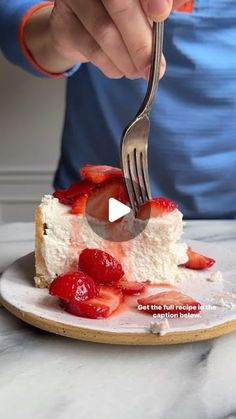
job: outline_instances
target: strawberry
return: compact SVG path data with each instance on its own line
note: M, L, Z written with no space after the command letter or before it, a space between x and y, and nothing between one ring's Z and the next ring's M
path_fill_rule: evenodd
M72 200L68 198L67 199L66 193L66 189L64 190L57 190L53 192L53 197L58 198L59 202L62 204L66 205L70 205L72 204Z
M215 261L214 259L207 257L196 252L191 249L191 247L189 247L187 251L187 254L189 259L183 266L190 269L194 269L198 270L208 268L214 265Z
M121 280L115 285L120 289L121 289L124 294L129 295L138 294L142 293L145 289L145 285L142 283L137 282L135 281L131 281Z
M85 272L93 278L96 282L101 283L108 283L112 284L122 278L124 274L121 264L112 256L106 252L98 249L92 249L86 248L80 253L79 260L79 266L81 270Z
M166 198L159 197L150 200L141 205L139 209L137 214L137 218L144 220L149 218L152 217L160 217L166 214L167 213L174 211L177 207L177 205L172 201Z
M70 185L68 189L66 190L66 194L67 198L70 198L75 199L79 196L81 195L88 194L93 190L95 186L94 183L88 180L80 180Z
M138 299L138 304L143 306L143 312L150 314L156 313L165 314L169 313L174 314L185 314L189 313L194 314L198 313L200 310L200 303L199 303L191 297L188 296L179 291L171 290L173 291L167 291L161 292L151 296Z
M80 195L75 201L72 205L71 213L74 214L78 215L82 214L84 215L86 211L86 205L88 197L88 195L86 194L84 195Z
M99 290L97 285L93 279L83 272L79 272L75 271L77 272L72 272L56 277L50 285L49 289L49 293L62 299L67 300L83 301L93 297L97 296Z
M87 204L87 214L91 216L96 218L101 221L108 221L108 202L111 197L116 199L125 204L129 203L126 188L124 184L123 179L119 178L112 178L114 179L109 179L105 181L99 185L90 193Z
M116 177L122 177L122 173L121 169L110 166L104 165L93 165L87 164L80 169L80 173L82 177L91 181L98 184L99 183L103 182L108 179Z
M86 301L72 301L66 302L64 307L66 311L77 316L89 318L93 319L109 317L120 305L123 300L123 295L121 291L116 288L107 286L101 286L98 296L94 298L90 299Z
M96 185L90 181L88 180L81 180L83 181L78 181L70 185L67 189L63 190L58 190L53 193L53 196L59 199L60 203L67 205L72 205L76 200L76 199L82 195L89 195L89 194L93 189Z

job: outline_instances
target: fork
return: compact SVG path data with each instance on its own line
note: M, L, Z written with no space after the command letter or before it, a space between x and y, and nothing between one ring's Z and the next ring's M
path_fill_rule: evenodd
M127 126L123 133L121 140L121 165L130 203L132 209L136 214L140 205L150 199L151 199L151 193L148 169L148 158L147 154L148 150L148 139L150 127L150 123L149 116L159 81L161 59L162 53L163 42L164 22L155 23L154 21L152 32L152 58L149 81L145 97L141 106L133 121Z

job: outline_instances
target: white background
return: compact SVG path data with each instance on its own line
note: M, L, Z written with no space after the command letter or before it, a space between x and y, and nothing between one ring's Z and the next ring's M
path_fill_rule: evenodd
M15 221L32 221L34 209L43 194L51 191L51 183L59 155L60 141L63 118L65 81L61 79L42 79L28 74L10 63L0 54L0 222Z

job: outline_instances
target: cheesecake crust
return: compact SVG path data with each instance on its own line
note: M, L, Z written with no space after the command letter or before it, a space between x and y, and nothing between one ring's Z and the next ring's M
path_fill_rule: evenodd
M34 278L36 288L46 288L49 286L49 282L46 280L47 274L47 270L44 258L42 253L42 249L43 235L46 234L46 227L44 224L42 210L40 205L36 208L35 213L35 266L36 274Z

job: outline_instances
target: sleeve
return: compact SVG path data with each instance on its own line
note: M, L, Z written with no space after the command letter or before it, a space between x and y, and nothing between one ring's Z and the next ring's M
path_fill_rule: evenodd
M36 9L55 3L51 1L27 0L0 0L0 49L8 60L24 69L25 70L37 76L46 77L63 77L72 75L76 71L78 70L80 63L77 64L68 71L61 74L53 74L46 71L37 64L32 56L25 46L23 34L25 25L28 19Z

